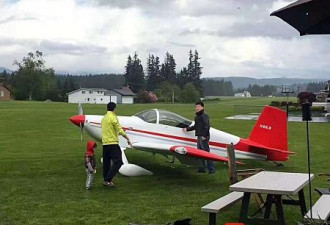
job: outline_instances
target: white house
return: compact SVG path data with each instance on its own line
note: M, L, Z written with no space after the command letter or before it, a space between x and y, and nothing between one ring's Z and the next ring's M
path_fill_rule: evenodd
M124 87L120 89L118 89L108 90L100 88L81 88L77 90L67 93L68 97L68 103L80 103L101 104L106 104L110 102L129 104L133 104L133 99L135 95L128 87Z
M233 96L238 97L251 97L251 95L249 91L245 91L242 93L237 93Z

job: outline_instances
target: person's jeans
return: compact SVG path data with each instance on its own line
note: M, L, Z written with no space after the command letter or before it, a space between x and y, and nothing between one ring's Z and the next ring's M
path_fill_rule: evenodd
M94 177L94 173L92 173L89 171L90 170L86 168L86 172L87 176L86 181L86 189L88 189L92 188Z
M103 175L104 181L109 182L111 182L113 178L117 173L122 165L123 165L122 158L122 154L120 146L118 144L115 144L111 145L103 145Z
M209 137L208 137L204 140L202 140L202 136L198 136L197 139L197 148L204 151L210 152L209 143ZM212 160L201 160L202 165L199 169L199 171L205 171L206 163L207 165L207 166L209 173L214 173L215 171L215 169L214 164Z

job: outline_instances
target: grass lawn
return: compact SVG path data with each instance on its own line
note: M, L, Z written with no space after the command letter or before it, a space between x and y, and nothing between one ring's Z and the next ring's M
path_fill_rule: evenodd
M229 192L229 179L227 173L227 166L221 163L216 163L217 173L212 175L195 173L196 169L185 165L167 163L165 158L133 150L126 150L129 161L154 172L154 176L140 177L126 177L118 175L115 180L117 187L110 190L102 186L102 166L99 162L93 191L85 191L85 183L84 156L86 141L90 139L86 134L81 143L79 129L70 123L69 118L77 113L77 104L12 101L10 102L0 102L0 225L73 224L93 224L126 225L130 223L163 224L180 219L191 217L194 225L207 225L208 215L199 211L202 206ZM274 98L252 98L248 99L224 98L219 102L206 102L206 110L211 118L212 127L247 138L256 121L229 120L223 119L234 114L235 105L245 105L249 106L269 104ZM261 167L268 170L296 172L307 172L306 135L305 124L290 122L288 126L289 132L289 149L297 153L282 167L277 167L273 164L265 162L245 161L246 165L238 167L243 169ZM310 123L311 162L313 173L329 173L329 145L330 123ZM118 105L117 115L130 115L149 108L162 108L178 113L193 120L194 112L194 104L138 104L134 105ZM233 222L237 221L240 208L238 204L218 216L222 222ZM284 206L287 224L294 224L301 219L298 207ZM105 114L105 105L86 105L84 107L85 114ZM313 182L313 187L325 187L329 185L324 178L316 177ZM102 153L101 146L96 153L98 163ZM314 201L319 197L313 192ZM308 189L304 191L307 198ZM275 98L280 101L286 99Z

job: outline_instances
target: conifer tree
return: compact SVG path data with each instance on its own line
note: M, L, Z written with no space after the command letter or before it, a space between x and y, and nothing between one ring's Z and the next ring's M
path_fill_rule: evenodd
M137 53L135 53L133 59L129 55L127 63L125 70L126 70L124 75L126 83L134 93L136 93L140 90L144 90L145 86L145 81L143 67L139 58L138 57Z
M149 55L148 59L147 60L147 72L146 76L147 82L147 89L152 91L153 90L154 90L160 85L161 81L159 66L159 58L152 55Z
M199 58L200 60L198 53L196 49L195 52L193 59L193 81L194 85L200 93L201 95L202 93L202 81L201 83L202 67L200 65Z
M173 55L172 55L167 52L165 57L164 62L161 67L161 71L160 72L162 81L168 81L173 84L174 84L177 82L176 77L177 79L176 72L176 64Z

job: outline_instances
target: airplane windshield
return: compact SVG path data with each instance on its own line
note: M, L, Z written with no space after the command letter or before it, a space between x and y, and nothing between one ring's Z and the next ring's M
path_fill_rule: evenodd
M138 117L146 122L151 123L156 123L157 121L157 114L155 110L148 110L141 112L137 114L134 115L137 117Z
M183 128L188 127L190 126L192 122L189 120L181 116L171 112L164 110L158 110L159 112L159 124L167 125L177 127Z

